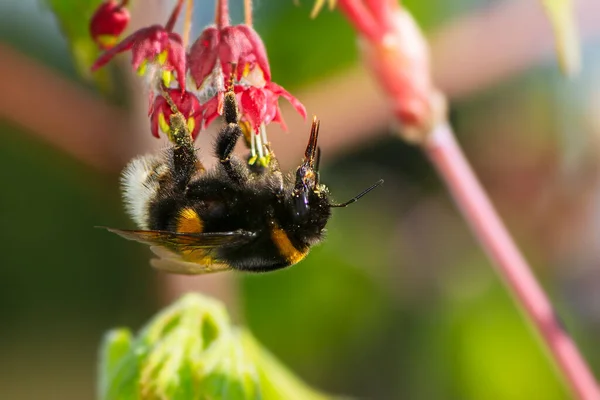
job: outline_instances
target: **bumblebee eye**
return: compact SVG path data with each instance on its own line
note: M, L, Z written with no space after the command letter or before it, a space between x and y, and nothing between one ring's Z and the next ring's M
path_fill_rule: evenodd
M318 179L317 174L313 168L308 165L304 164L297 169L296 175L295 188L295 192L298 193L306 192L307 190L311 190L315 188L317 184ZM308 196L305 193L304 196Z
M296 217L303 218L307 216L309 212L309 205L308 196L307 192L303 191L302 192L298 192L294 194L294 208Z

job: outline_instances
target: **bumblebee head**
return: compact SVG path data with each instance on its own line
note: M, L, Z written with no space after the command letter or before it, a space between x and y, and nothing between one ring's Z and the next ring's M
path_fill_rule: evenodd
M309 141L305 152L305 156L303 162L298 168L296 172L296 178L292 194L292 200L296 218L302 219L309 215L313 209L322 207L324 204L318 204L324 202L328 204L326 197L325 188L319 188L319 178L318 169L319 153L317 144L319 131L319 122L314 116Z
M314 232L320 234L331 214L331 208L338 207L344 207L356 201L375 188L383 183L382 179L376 183L351 199L343 203L331 203L329 196L328 189L319 183L319 166L320 152L318 148L319 121L314 117L313 119L309 141L307 145L303 162L296 171L296 176L291 198L294 219L297 226L304 226Z

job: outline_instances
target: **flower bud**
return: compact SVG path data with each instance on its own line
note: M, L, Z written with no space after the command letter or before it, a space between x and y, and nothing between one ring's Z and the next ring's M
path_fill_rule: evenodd
M119 37L126 28L130 19L130 15L127 9L122 4L118 4L115 0L109 0L100 4L91 19L90 24L90 33L94 41L101 49L106 50L112 48L117 42Z
M445 101L442 95L433 85L430 70L429 51L425 38L410 14L398 6L389 17L389 22L392 30L384 35L380 41L361 40L361 49L363 57L389 98L395 114L402 126L402 133L410 140L421 140L422 136L429 132L431 128L445 116Z

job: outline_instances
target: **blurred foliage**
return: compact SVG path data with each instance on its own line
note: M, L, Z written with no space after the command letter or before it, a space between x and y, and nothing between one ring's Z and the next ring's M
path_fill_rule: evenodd
M92 80L96 83L98 87L105 91L110 91L113 87L109 73L107 69L100 69L98 72L91 73L90 68L100 53L98 48L91 38L89 32L89 21L94 12L102 0L41 0L51 9L70 48L70 53L77 71L82 76L88 80Z
M114 324L139 323L156 307L155 288L147 255L94 227L98 225L127 226L118 190L118 176L102 174L60 154L54 149L29 137L27 133L3 122L0 126L2 141L0 148L0 166L5 172L0 200L0 318L2 322L2 334L0 338L0 399L50 398L73 399L90 398L93 383L91 371L96 359L96 349L101 333ZM72 379L63 385L51 371L62 372ZM40 377L39 385L27 384L32 374Z
M99 379L99 398L104 400L169 399L173 400L210 399L247 400L253 399L274 400L324 400L328 398L311 390L294 377L259 345L249 333L232 327L223 305L214 300L195 294L189 294L159 313L143 328L137 337L132 338L130 331L126 329L113 330L106 335L101 351L101 361Z
M416 149L391 139L366 145L335 161L325 157L321 177L339 201L350 197L381 177L386 185L346 210L337 210L330 224L326 243L314 249L302 264L276 273L239 278L245 322L261 343L310 384L333 393L344 393L371 398L444 399L561 399L567 396L539 345L479 250L426 161ZM0 316L3 326L0 338L0 398L15 399L59 398L63 400L91 398L97 341L108 325L140 326L157 307L155 275L148 266L148 254L140 247L92 228L96 225L127 226L118 193L118 177L95 172L27 136L26 131L1 123L0 170L5 171L0 202L0 244ZM577 139L585 151L592 151L581 106L594 92L593 77L600 67L598 62L564 102L564 88L553 68L538 68L452 106L461 141L502 211L537 265L558 264L554 247L534 248L537 237L563 228L554 223L537 232L525 229L535 213L533 196L519 197L512 204L510 198L537 184L539 177L526 168L532 165L559 175L562 151ZM313 2L304 0L298 8L291 1L257 0L256 25L268 48L275 82L293 87L334 75L357 61L353 32L337 12L322 11L317 20L308 19ZM34 10L30 10L32 25L2 13L1 38L51 66L61 65L69 57L56 38L50 47L46 40L57 32L42 29ZM567 325L598 367L600 355L596 344L600 326L582 317L561 290L564 273L549 268L535 270L565 313ZM451 17L489 5L488 0L463 0L451 2L404 1L427 31ZM110 370L136 340L126 331L115 331L105 365ZM569 159L577 168L585 161L585 153L577 152ZM84 34L85 10L75 19L80 25L73 34ZM55 8L69 2L47 1ZM210 11L213 5L196 2ZM555 185L561 176L551 176Z
M555 36L556 46L559 64L563 73L568 76L572 76L578 73L581 67L581 60L579 40L577 30L574 13L572 0L541 0L553 28Z
M356 60L357 54L355 42L355 36L350 26L338 12L322 12L316 19L310 19L309 15L312 4L306 1L302 2L300 6L294 6L291 0L285 5L280 5L267 13L263 14L257 14L255 25L263 40L267 49L274 81L286 87L294 87L321 79L351 65ZM291 34L294 32L302 32L302 34Z

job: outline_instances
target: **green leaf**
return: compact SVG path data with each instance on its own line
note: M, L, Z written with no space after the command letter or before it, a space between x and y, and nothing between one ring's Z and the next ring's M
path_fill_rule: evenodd
M101 347L99 373L99 397L104 398L110 385L110 379L118 369L119 364L125 359L127 353L130 351L132 338L131 332L127 329L117 329L108 332L105 336Z
M261 347L254 337L248 332L244 331L241 338L245 348L250 352L258 367L259 377L262 391L265 399L311 400L324 400L331 398L315 391L311 388L307 386L282 365L279 362L276 358L265 349Z
M563 73L568 76L574 76L580 71L581 65L581 59L579 42L573 10L573 5L571 0L541 0L553 28L555 37L555 43L560 67Z
M101 89L109 92L112 88L112 83L109 73L107 69L101 69L93 74L89 69L100 53L100 51L92 39L89 32L89 22L91 17L102 0L42 0L50 9L54 14L60 28L68 43L75 67L79 74L87 80L92 81Z
M232 326L223 305L211 299L194 294L189 294L157 314L140 332L134 339L127 330L112 330L105 338L101 352L99 394L100 400L168 399L177 400L208 400L227 399L236 400L323 399L328 398L307 387L258 346L249 333L240 331Z

